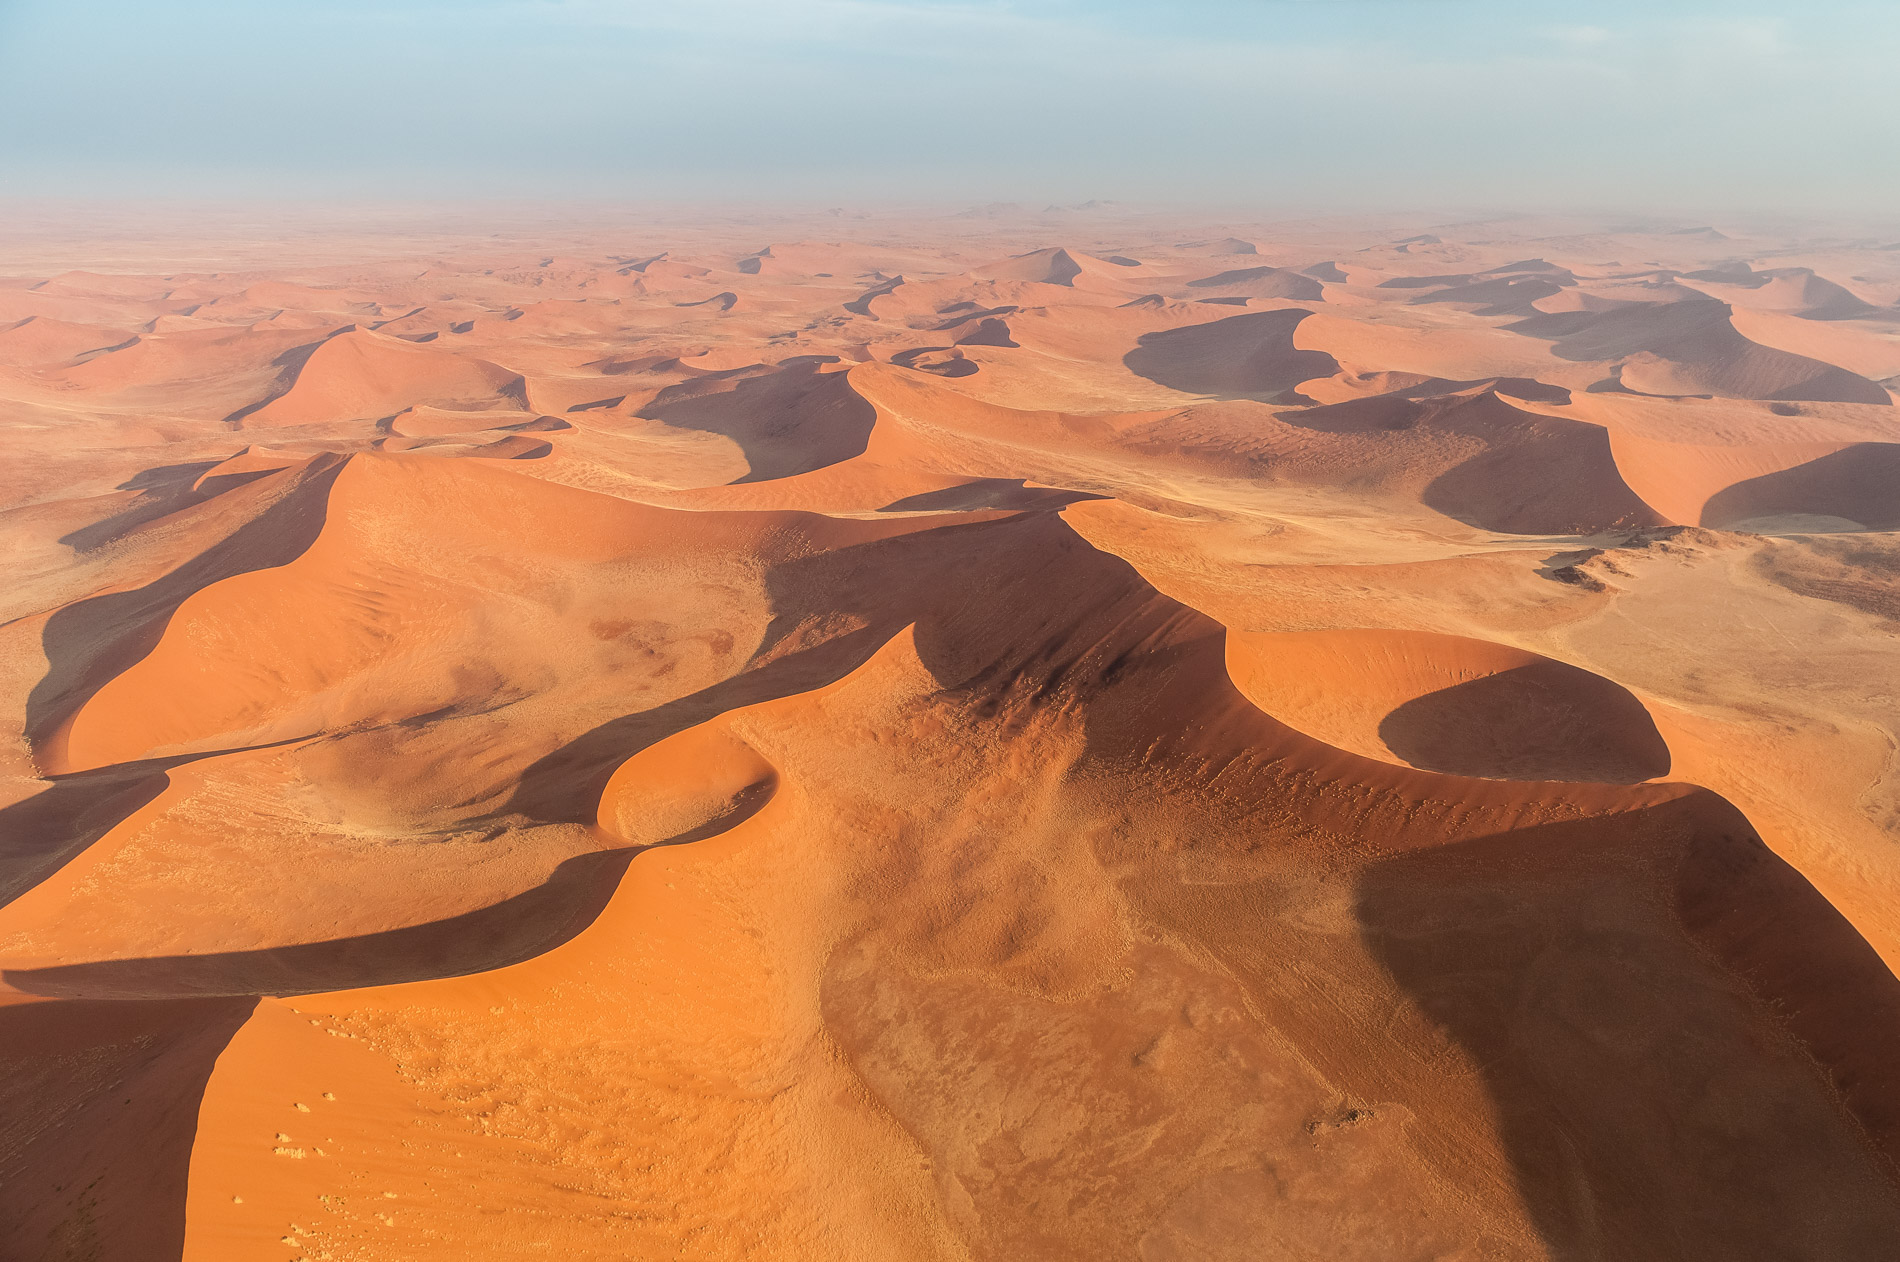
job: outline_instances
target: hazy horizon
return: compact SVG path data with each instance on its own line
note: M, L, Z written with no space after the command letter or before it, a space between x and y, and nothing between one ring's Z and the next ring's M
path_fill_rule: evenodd
M13 197L211 197L429 200L479 198L955 206L1113 199L1138 205L1353 211L1449 208L1862 213L1890 207L1900 184L1885 156L1900 138L1891 68L1900 49L1900 11L1878 4L1505 4L1484 0L1199 0L1160 11L1130 3L977 3L906 0L723 0L665 5L594 0L335 3L316 8L193 0L163 7L24 0L0 8L0 104L17 122L0 139L0 170Z

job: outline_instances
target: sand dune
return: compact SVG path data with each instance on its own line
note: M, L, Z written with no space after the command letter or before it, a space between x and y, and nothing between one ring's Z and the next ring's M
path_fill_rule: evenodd
M1804 463L1737 482L1723 489L1703 506L1703 524L1733 528L1749 522L1789 515L1833 518L1850 523L1848 529L1893 530L1900 525L1900 443L1858 443Z
M1640 701L1610 680L1527 652L1488 642L1414 632L1342 630L1229 636L1228 661L1238 687L1262 709L1310 735L1353 752L1445 773L1508 779L1591 780L1627 783L1663 777L1670 768L1669 750Z
M769 481L824 467L862 452L873 422L872 408L853 390L846 374L821 371L817 364L784 368L764 376L740 376L710 381L711 388L689 383L664 391L643 414L676 427L705 430L732 438L743 450L751 470L740 481Z
M1709 394L1723 397L1891 404L1891 396L1877 384L1836 366L1751 342L1735 329L1726 303L1668 303L1655 308L1628 307L1600 313L1533 315L1511 327L1519 333L1553 339L1555 353L1573 360L1621 361L1619 384L1642 393L1665 395Z
M1138 283L1145 270L1138 261L1121 256L1104 258L1078 251L1056 247L1034 251L975 269L973 274L984 279L1026 281L1057 286L1086 288L1115 287L1125 283Z
M1238 296L1309 301L1324 300L1323 287L1317 278L1305 273L1275 267L1258 267L1231 270L1188 282L1189 289L1209 291L1202 296Z
M283 390L234 418L247 428L271 427L378 418L420 403L441 406L463 405L470 410L503 406L528 407L523 377L493 363L407 343L352 327L320 342L293 368Z
M9 365L42 365L73 359L89 351L101 351L113 346L124 345L131 337L93 326L71 323L47 317L29 317L0 331L0 362Z
M1892 378L1900 376L1900 341L1885 326L1869 322L1815 322L1792 315L1738 307L1731 312L1731 323L1753 342L1836 364L1860 375L1892 385Z
M1756 273L1744 262L1731 271L1726 269L1702 270L1685 275L1681 280L1735 306L1774 312L1785 312L1811 319L1840 319L1872 313L1875 308L1845 287L1818 275L1809 268L1768 269Z
M0 647L0 1255L10 1258L1144 1259L1874 1259L1900 1255L1900 943L1895 634L1900 618L1900 426L1892 319L1900 254L1753 232L1559 221L1196 224L1102 206L924 220L736 216L513 236L329 239L310 261L41 269L0 280L0 535L12 563Z
M1185 393L1232 397L1292 396L1308 378L1331 376L1340 369L1337 361L1323 351L1296 349L1293 330L1311 313L1296 309L1228 317L1214 322L1150 334L1124 360L1132 371Z

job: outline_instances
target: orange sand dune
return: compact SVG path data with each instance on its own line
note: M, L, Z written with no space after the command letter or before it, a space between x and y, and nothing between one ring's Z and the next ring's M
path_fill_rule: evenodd
M1117 256L1105 258L1057 247L1034 251L975 269L973 274L983 279L1024 281L1075 288L1116 288L1126 284L1139 284L1147 273L1139 261Z
M1596 426L1526 411L1507 402L1494 388L1442 394L1423 402L1393 394L1273 414L1239 405L1194 408L1130 429L1123 438L1156 458L1171 454L1211 463L1229 474L1271 478L1298 484L1347 488L1364 497L1399 497L1485 529L1527 534L1591 535L1616 528L1659 524L1664 520L1635 494L1619 473L1606 432Z
M264 279L233 293L222 293L203 302L193 313L219 320L253 319L264 318L285 311L334 314L345 320L382 314L372 297L359 291L323 288Z
M1734 329L1726 303L1667 303L1656 308L1628 307L1598 314L1534 315L1513 327L1526 335L1552 338L1554 352L1567 359L1621 363L1619 380L1624 387L1648 394L1712 394L1725 397L1891 404L1891 398L1882 387L1843 368L1751 342Z
M1682 278L1683 282L1736 306L1771 312L1788 312L1812 319L1835 319L1871 313L1875 308L1848 289L1805 268L1781 268L1753 271L1744 264L1730 272L1724 269L1698 271Z
M158 315L182 312L193 307L194 303L169 300L149 300L140 298L66 293L40 286L0 288L0 322L15 323L29 318L44 317L68 323L107 326L129 325L152 319Z
M839 462L863 451L874 420L873 408L853 389L846 373L820 371L821 365L812 362L758 377L740 375L723 379L716 374L704 383L688 383L662 392L643 414L676 427L705 430L731 437L743 449L750 468L741 482L771 481Z
M1311 735L1357 753L1437 771L1497 778L1633 782L1661 777L1669 772L1670 752L1641 703L1614 682L1535 654L1488 642L1414 632L1341 630L1324 632L1235 635L1228 640L1228 661L1237 685L1261 708Z
M43 365L72 359L89 351L99 351L131 340L130 334L83 324L75 324L48 317L29 317L0 331L0 362L9 365Z
M1900 414L1892 393L1900 254L1830 236L1555 218L1202 223L1102 205L944 217L720 214L587 225L550 214L467 230L324 229L265 251L140 222L102 243L37 228L0 281L0 546L10 562L0 643L0 1258L225 1259L1241 1259L1881 1259L1900 1256L1900 710Z
M1722 499L1730 488L1775 475L1845 449L1841 444L1784 444L1706 445L1659 441L1612 429L1610 442L1620 470L1633 489L1672 522L1722 527L1752 514L1736 515L1733 506L1741 502L1735 495ZM1811 501L1813 508L1792 510L1822 512L1821 506L1839 497L1825 494Z
M61 392L76 389L123 406L169 405L166 410L202 415L225 406L227 400L260 388L309 342L311 334L303 329L236 329L214 327L163 333L139 334L57 371Z
M1188 282L1188 287L1197 292L1191 296L1204 300L1215 297L1240 297L1317 301L1324 300L1324 286L1311 274L1286 269L1263 266L1229 270Z
M522 376L497 365L351 328L318 342L301 361L285 365L289 377L284 389L236 417L247 428L378 418L421 402L439 406L461 404L474 411L502 406L528 407Z
M103 274L82 268L61 273L30 285L31 291L49 295L118 298L161 302L171 296L174 287L162 279Z
M1891 391L1894 377L1900 377L1900 336L1890 324L1869 321L1819 322L1781 313L1738 306L1731 312L1731 323L1753 342L1835 364L1888 385Z
M1298 385L1310 378L1331 376L1340 365L1324 351L1297 349L1294 337L1297 326L1310 313L1296 309L1228 317L1211 323L1149 334L1124 360L1132 371L1185 393L1233 397L1268 397L1294 394Z

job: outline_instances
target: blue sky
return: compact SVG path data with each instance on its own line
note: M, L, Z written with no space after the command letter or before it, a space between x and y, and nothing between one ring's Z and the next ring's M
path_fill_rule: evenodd
M616 0L0 0L0 177L9 193L418 198L479 196L840 203L1117 200L1281 209L1453 207L1876 211L1900 206L1900 11L1894 0L1790 3L1497 0Z

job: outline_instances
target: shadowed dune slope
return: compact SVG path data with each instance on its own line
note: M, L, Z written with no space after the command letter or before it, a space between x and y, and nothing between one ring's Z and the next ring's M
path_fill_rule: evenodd
M522 377L493 363L352 328L320 342L295 369L284 390L236 418L247 428L286 426L387 417L419 403L479 410L503 407L528 408Z
M1229 398L1291 396L1299 384L1311 378L1329 376L1339 371L1338 361L1324 351L1298 349L1294 332L1309 312L1293 309L1234 316L1212 322L1144 335L1139 346L1123 358L1130 371L1184 393Z
M44 365L72 359L86 352L126 343L130 335L89 325L72 323L45 316L31 316L0 330L0 365Z
M335 457L318 457L258 480L179 513L195 520L178 523L203 532L202 549L174 569L139 587L102 593L57 609L46 619L42 636L48 668L25 699L25 728L42 767L55 773L76 770L69 749L69 728L74 715L121 675L148 656L161 639L178 608L202 588L242 574L279 567L299 557L319 535L327 518L329 489L344 463Z
M1900 443L1860 443L1798 465L1734 483L1710 498L1703 508L1701 524L1722 528L1781 515L1813 515L1846 520L1877 532L1900 529Z
M1273 412L1241 402L1193 407L1155 420L1144 419L1122 430L1121 440L1154 461L1172 457L1232 477L1264 478L1296 485L1348 489L1357 495L1409 502L1486 530L1528 534L1582 534L1659 524L1666 520L1635 494L1621 476L1607 431L1594 424L1527 411L1501 398L1495 389L1482 389L1417 400L1390 394L1313 408Z
M1641 702L1610 680L1529 652L1483 641L1420 632L1342 630L1320 632L1229 635L1228 664L1240 689L1262 709L1303 732L1355 753L1451 774L1522 780L1577 780L1628 783L1662 777L1669 771L1670 752Z
M74 771L171 753L266 743L414 715L522 706L530 695L588 675L560 665L561 657L604 655L600 667L621 656L653 656L641 639L660 631L626 609L640 594L616 592L614 578L645 557L704 588L701 599L747 601L748 570L793 527L788 514L693 515L619 501L468 463L392 454L355 456L334 476L317 532L294 558L224 576L194 591L169 613L155 642L146 642L152 623L130 629L135 647L114 650L124 666L42 739L38 757L51 769ZM532 608L569 626L577 647L538 638ZM465 662L436 656L443 644L459 639L472 657ZM888 533L905 528L894 523L855 533Z
M844 372L823 372L812 365L786 368L763 376L739 376L715 383L688 383L663 393L642 414L677 427L701 430L729 437L741 447L751 468L739 482L767 481L819 469L863 452L875 419L874 411L853 389Z
M1753 343L1735 329L1726 304L1715 302L1681 302L1650 306L1628 306L1600 313L1578 312L1531 316L1509 327L1528 336L1552 339L1554 353L1572 360L1620 361L1620 381L1625 388L1652 395L1712 395L1742 399L1801 400L1891 405L1891 395L1877 383L1831 364Z
M1199 296L1240 296L1301 301L1323 301L1324 289L1318 277L1289 269L1262 266L1229 270L1188 282L1189 289L1207 292Z

